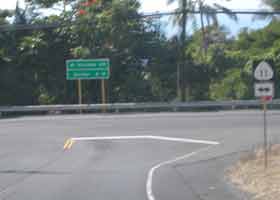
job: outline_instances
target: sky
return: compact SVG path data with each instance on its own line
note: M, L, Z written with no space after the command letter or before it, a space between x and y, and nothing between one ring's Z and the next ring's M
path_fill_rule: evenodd
M237 34L241 28L248 27L251 29L256 29L261 28L267 24L267 21L252 21L252 16L239 16L239 22L237 23L233 22L223 15L220 15L219 17L222 24L227 25L229 32L233 35ZM205 0L206 3L210 4L217 3L231 9L246 10L257 9L261 9L265 7L261 2L261 0L232 0L229 2L226 0ZM172 11L177 7L177 3L167 6L167 0L140 0L142 6L141 6L140 12L157 12ZM0 0L1 9L14 9L16 5L16 0ZM168 36L172 36L175 32L179 31L171 27L170 18L166 18L162 20L168 24L166 31ZM19 0L21 6L24 7L23 0Z
M258 9L262 7L263 7L261 0L233 0L230 2L229 2L225 0L205 0L205 4L206 3L210 4L217 3L232 9ZM164 11L169 11L175 8L176 8L176 4L173 5L168 7L166 4L167 0L140 0L142 4L142 10L147 11L145 12Z
M233 0L229 2L225 0L206 0L205 2L210 4L214 3L218 3L233 9L258 9L262 7L264 7L263 6L260 0ZM142 4L142 6L141 10L146 11L144 12L164 11L169 11L175 8L176 4L173 5L168 7L166 4L166 0L140 0ZM16 2L16 0L0 0L1 9L11 9L15 8ZM23 0L19 0L20 4L22 5Z
M248 15L239 15L239 20L237 23L232 21L229 19L224 15L219 15L219 17L221 24L225 25L230 33L232 34L230 35L236 35L242 28L247 27L251 29L256 29L261 28L268 24L268 21L254 21L252 20L252 16ZM266 7L262 4L261 0L233 0L229 2L230 1L224 0L205 0L205 3L210 4L217 3L231 9L246 10L253 10L262 9ZM176 3L170 6L167 6L166 3L167 0L141 0L141 2L142 6L141 11L145 12L166 11L171 11L178 6L177 5ZM171 37L173 35L179 31L175 28L172 28L172 26L170 22L169 25L167 29L167 35Z

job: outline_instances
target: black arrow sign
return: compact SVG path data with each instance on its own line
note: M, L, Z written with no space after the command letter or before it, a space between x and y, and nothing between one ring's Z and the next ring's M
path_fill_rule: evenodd
M270 90L270 88L259 88L258 91L261 92L269 92Z

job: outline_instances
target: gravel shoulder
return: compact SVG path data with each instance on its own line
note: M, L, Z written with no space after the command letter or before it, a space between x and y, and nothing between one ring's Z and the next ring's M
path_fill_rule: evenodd
M264 154L263 150L257 150L254 152L249 154L243 158L238 161L237 164L232 167L228 172L228 176L234 185L235 185L241 190L252 195L252 200L272 200L279 199L280 193L280 145L275 145L271 147L269 152L268 167L269 168L265 169L264 164Z

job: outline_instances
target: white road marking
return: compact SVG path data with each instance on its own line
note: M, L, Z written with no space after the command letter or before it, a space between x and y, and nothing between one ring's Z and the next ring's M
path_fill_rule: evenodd
M214 141L198 140L182 138L167 137L159 136L146 135L142 136L123 136L93 137L85 137L71 138L66 141L91 141L112 140L125 140L146 139L151 139L158 140L175 142L192 143L193 143L212 145L205 148L203 148L199 150L176 158L171 160L162 162L151 168L149 171L146 184L146 192L148 200L155 200L155 198L152 190L153 178L155 171L160 168L164 166L169 165L178 161L189 158L203 151L205 151L209 149L213 145L217 145L221 143ZM71 148L72 144L68 147Z
M203 151L205 151L209 149L212 145L194 152L181 156L171 160L162 162L151 168L148 174L148 176L146 184L146 192L148 200L155 200L155 199L152 188L153 181L153 177L156 170L167 165L169 165L178 161L186 159L198 154L199 153Z
M198 140L182 138L166 137L160 136L144 135L142 136L117 136L99 137L85 137L71 138L71 140L76 141L90 141L109 140L126 140L145 139L151 139L158 140L176 142L191 143L204 144L213 145L217 145L220 143L215 141L202 140Z

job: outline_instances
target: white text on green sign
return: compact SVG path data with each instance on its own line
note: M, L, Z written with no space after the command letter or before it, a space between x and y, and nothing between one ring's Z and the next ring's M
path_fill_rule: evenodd
M110 63L109 59L97 59L93 60L68 60L66 64L67 70L67 80L90 79L109 79L110 77Z

